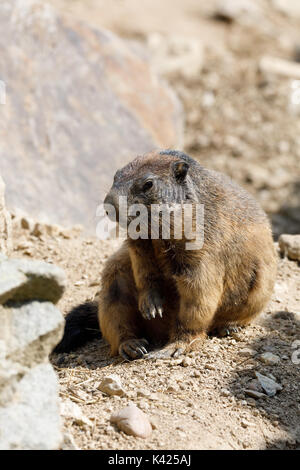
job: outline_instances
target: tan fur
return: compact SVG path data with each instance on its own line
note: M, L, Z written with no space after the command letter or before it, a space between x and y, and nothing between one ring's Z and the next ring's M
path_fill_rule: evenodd
M138 357L133 351L142 344L137 341L143 338L154 345L161 346L167 344L167 348L198 349L207 333L216 329L247 324L264 308L270 297L273 288L276 272L276 257L269 225L266 217L250 195L229 181L227 177L204 169L195 163L192 171L193 178L188 176L184 183L189 190L196 188L199 201L205 200L205 241L202 250L185 251L185 240L126 240L119 251L109 258L103 271L99 310L100 327L104 338L110 343L112 356L125 351L130 358ZM119 191L130 196L130 188L136 179L149 172L159 179L159 184L175 185L170 168L172 162L181 160L180 155L151 153L136 160L119 172L119 184L111 190L114 194ZM154 308L156 317L148 320L142 314ZM150 202L161 202L153 189ZM162 308L162 318L157 314ZM190 158L189 164L194 165Z

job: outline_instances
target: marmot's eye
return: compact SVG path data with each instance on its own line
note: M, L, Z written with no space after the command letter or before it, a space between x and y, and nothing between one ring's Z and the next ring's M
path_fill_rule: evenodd
M143 191L145 192L152 188L153 184L153 182L149 180L149 181L146 182L143 187Z

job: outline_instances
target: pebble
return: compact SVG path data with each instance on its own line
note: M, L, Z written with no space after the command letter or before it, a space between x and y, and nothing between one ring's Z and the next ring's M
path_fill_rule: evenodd
M68 399L61 402L61 415L66 418L72 419L76 424L81 425L85 425L92 426L92 422L83 414L79 406L77 405L69 399Z
M245 394L252 398L258 399L266 396L264 395L266 394L256 391L257 390L246 389L245 392Z
M287 256L292 260L300 261L300 235L281 234L278 241L279 243L280 252L285 256ZM299 70L300 72L300 68L299 66Z
M99 390L106 394L110 396L114 395L123 396L125 395L125 392L122 386L121 380L119 376L112 374L113 375L106 376L101 382L98 387Z
M129 435L144 438L146 438L150 436L152 432L152 428L151 423L149 419L146 414L141 411L135 404L131 403L126 407L117 412L113 413L110 419L111 423L116 424L119 429Z
M205 364L205 369L211 370L215 370L216 369L214 365L209 364Z
M270 352L266 352L262 354L261 354L258 359L267 365L275 365L279 363L280 361L280 357Z
M243 348L239 350L239 356L244 357L251 357L255 355L258 352L254 350L249 348Z
M274 380L261 374L257 372L255 372L255 374L262 388L269 397L272 397L276 395L277 391L281 391L283 387Z
M193 363L192 359L189 357L184 357L184 359L182 361L182 366L185 367L191 366Z
M151 394L151 392L145 389L141 389L137 391L137 397L142 397L149 398L149 397Z

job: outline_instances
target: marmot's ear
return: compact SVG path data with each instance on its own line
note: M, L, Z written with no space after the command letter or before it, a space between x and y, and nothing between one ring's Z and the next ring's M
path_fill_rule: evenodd
M188 163L185 163L187 162L180 160L182 161L177 161L174 163L173 164L173 169L175 177L178 182L182 182L185 180L189 167Z

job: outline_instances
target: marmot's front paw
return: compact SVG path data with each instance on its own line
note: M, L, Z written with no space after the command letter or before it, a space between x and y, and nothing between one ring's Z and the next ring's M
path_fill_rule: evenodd
M125 341L120 344L119 349L119 353L124 359L129 360L137 359L142 358L148 353L147 348L149 344L147 340L143 338L141 339L130 339Z
M148 320L154 319L158 315L162 317L163 310L162 303L162 299L159 293L155 288L151 290L140 293L139 300L139 309L143 317Z

